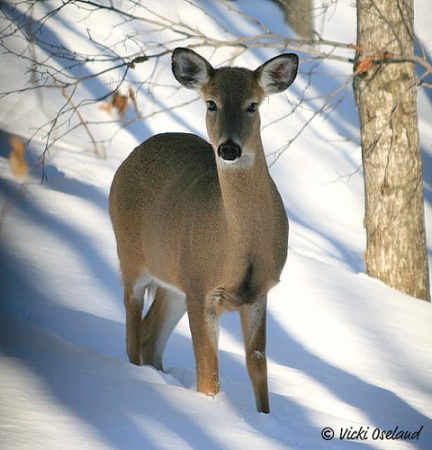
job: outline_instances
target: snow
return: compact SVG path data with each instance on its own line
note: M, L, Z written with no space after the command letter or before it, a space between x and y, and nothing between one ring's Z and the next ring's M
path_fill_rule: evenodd
M339 106L330 114L316 116L277 162L271 155L296 135L342 78L350 75L351 66L329 61L318 68L320 73L310 85L305 61L300 76L287 95L273 96L262 107L263 137L274 177L287 207L291 223L289 257L280 283L270 293L268 309L268 363L271 415L257 414L246 369L238 315L223 315L220 336L220 371L222 392L212 399L196 392L194 359L187 317L183 318L170 339L165 355L165 372L129 364L125 352L125 322L115 243L107 210L107 196L114 171L135 145L154 133L164 131L191 131L204 136L204 106L184 89L178 89L170 75L168 54L155 69L139 66L130 74L131 84L150 76L162 86L138 90L138 100L146 120L125 127L94 105L83 108L95 137L106 141L107 159L95 157L87 134L76 128L54 145L45 164L47 182L40 184L41 168L31 171L25 183L12 177L8 160L7 135L0 135L0 447L6 449L174 449L231 449L350 448L354 446L384 449L432 449L432 306L391 289L364 274L363 184L356 115L351 90L345 90ZM47 89L41 102L33 92L0 98L0 130L31 138L28 159L32 168L44 148L44 133L34 133L64 104L64 98ZM121 36L146 25L127 23L117 27L115 17L106 11L94 15L72 5L51 18L48 38L62 39L82 51L96 54L86 30L121 52ZM196 22L213 36L227 37L220 24L247 37L261 28L215 2L207 16L189 4L187 12L158 1L154 13ZM432 235L431 97L422 89L418 96L425 172L426 226L430 242ZM355 42L355 9L349 2L336 2L320 20L319 28L323 38ZM283 30L282 16L274 4L247 0L228 4L251 15L257 14L268 28ZM22 61L7 53L2 56L2 92L28 84L28 74ZM78 96L101 97L120 80L120 71L89 82ZM418 0L416 26L423 44L431 42L429 2ZM254 67L276 54L274 50L258 50L237 55L234 63ZM423 427L418 440L373 439L373 431L396 429L413 432ZM234 56L219 49L214 55L210 47L201 53L217 64ZM340 436L345 432L365 430L367 439L342 440ZM320 433L328 426L335 431L334 440L324 441ZM138 52L139 40L129 40L127 51ZM294 110L284 120L275 121L286 108ZM59 132L77 124L74 117ZM175 109L151 116L166 106ZM304 106L297 105L303 95L307 99ZM13 44L22 50L23 42Z

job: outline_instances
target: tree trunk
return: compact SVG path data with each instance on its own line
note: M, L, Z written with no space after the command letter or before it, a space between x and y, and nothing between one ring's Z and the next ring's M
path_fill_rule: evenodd
M392 63L392 55L412 55L414 51L413 16L413 0L357 0L357 39L358 53L354 83L355 96L360 118L362 154L365 179L365 224L367 235L367 246L365 257L368 274L381 280L388 285L417 298L430 300L429 279L424 213L422 166L418 131L414 64L409 62Z

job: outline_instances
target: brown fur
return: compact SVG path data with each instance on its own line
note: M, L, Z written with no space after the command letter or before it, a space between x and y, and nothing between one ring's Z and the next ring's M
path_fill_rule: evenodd
M207 112L207 128L212 145L195 135L180 133L167 133L154 136L135 149L117 171L110 191L110 212L117 241L118 252L125 290L128 354L134 364L150 364L162 369L162 355L169 335L187 308L197 366L197 386L199 391L212 396L219 391L217 350L218 342L218 318L223 311L240 310L248 370L254 390L258 412L269 412L265 350L266 299L268 290L278 282L287 254L288 224L282 200L268 172L260 137L259 115L245 112L250 103L260 103L267 92L259 83L258 72L233 68L213 69L203 58L189 50L181 49L173 56L173 71L179 81L187 87L200 90L203 100L217 103L218 113ZM217 156L218 144L231 139L241 146L243 152L239 161L229 166ZM153 304L145 318L141 319L144 291L151 288L156 290Z

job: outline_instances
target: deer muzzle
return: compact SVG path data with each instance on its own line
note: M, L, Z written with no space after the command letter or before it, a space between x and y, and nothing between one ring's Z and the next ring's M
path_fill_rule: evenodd
M219 144L218 151L218 156L225 161L229 162L233 162L237 160L241 157L242 153L242 150L240 146L232 141L227 141L227 142L220 145Z

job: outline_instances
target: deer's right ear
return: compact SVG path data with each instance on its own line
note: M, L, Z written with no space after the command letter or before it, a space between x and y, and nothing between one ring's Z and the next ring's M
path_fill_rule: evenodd
M195 52L186 48L176 48L172 55L172 71L175 77L181 85L189 89L199 90L207 83L208 83L213 74L214 70L212 66L205 59Z

